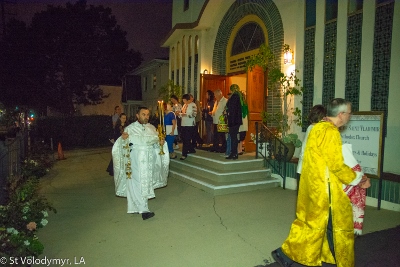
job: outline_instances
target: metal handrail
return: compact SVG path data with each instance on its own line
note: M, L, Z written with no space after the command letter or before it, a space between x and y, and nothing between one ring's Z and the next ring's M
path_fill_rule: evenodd
M256 137L257 137L255 141L256 145L256 158L258 159L259 156L262 156L266 165L271 167L276 173L282 177L283 181L283 189L285 189L286 181L286 170L288 161L287 156L289 149L282 141L282 140L273 133L268 127L263 124L259 128L259 124L257 121L255 125L256 129Z

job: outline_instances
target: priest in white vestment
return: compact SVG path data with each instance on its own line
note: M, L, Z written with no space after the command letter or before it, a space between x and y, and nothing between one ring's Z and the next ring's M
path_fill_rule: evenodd
M149 111L146 107L141 107L136 115L138 120L126 127L124 133L116 141L113 147L112 151L114 166L114 172L115 190L117 196L127 197L127 213L141 213L143 220L153 217L154 213L149 210L148 205L148 199L155 198L154 189L166 186L169 169L169 157L167 143L163 140L159 140L158 133L155 127L149 123ZM159 155L161 146L163 146L164 155Z

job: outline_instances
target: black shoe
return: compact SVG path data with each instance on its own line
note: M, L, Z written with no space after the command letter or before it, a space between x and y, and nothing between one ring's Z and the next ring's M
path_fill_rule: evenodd
M184 160L188 157L183 156L179 158L181 159L179 160Z
M145 212L147 213L142 213L142 219L145 220L146 220L155 216L155 213L153 212Z
M226 159L231 159L235 160L238 159L238 155L237 154L235 155L230 154L227 158L226 156Z
M288 267L292 266L293 262L294 261L290 262L285 261L285 260L281 255L279 251L281 249L279 249L272 251L271 254L275 261L282 267Z

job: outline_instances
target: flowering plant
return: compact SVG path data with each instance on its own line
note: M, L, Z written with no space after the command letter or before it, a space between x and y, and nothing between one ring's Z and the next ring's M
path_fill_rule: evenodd
M38 183L31 180L37 180L37 178L31 178L24 182L20 181L14 189L9 195L10 202L4 206L0 206L0 256L11 256L15 257L20 256L37 256L41 254L43 250L43 246L36 236L36 230L47 225L48 221L48 211L56 211L47 201L45 198L38 196L37 191Z
M37 178L44 176L49 170L50 169L45 167L43 163L40 162L32 159L27 159L22 162L21 170L23 176L30 177L30 176L39 177Z
M10 227L11 228L0 228L0 235L1 249L0 256L14 256L12 257L21 256L36 256L40 255L43 251L44 247L42 243L38 240L37 236L33 232L33 230L29 232L19 231L14 228Z
M0 206L0 257L9 257L38 256L43 252L44 246L38 239L36 235L36 230L47 225L48 221L48 211L57 212L44 197L38 194L39 184L39 178L47 173L52 164L49 156L40 149L35 149L33 153L26 159L22 162L21 171L21 175L16 175L8 177L7 190L8 193L6 205Z
M30 153L29 157L22 162L21 169L21 173L23 177L34 177L39 178L43 176L48 173L53 164L53 161L50 156L52 152L47 146L40 142L33 145L31 149L32 153Z

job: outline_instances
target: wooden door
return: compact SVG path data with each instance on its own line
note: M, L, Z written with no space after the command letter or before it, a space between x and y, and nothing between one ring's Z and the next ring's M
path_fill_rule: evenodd
M214 92L215 90L219 89L221 90L223 95L226 97L229 89L227 86L227 76L216 75L208 74L203 74L201 75L200 86L200 95L199 102L200 100L202 106L201 110L206 107L207 99L207 90L210 90ZM200 136L205 140L207 134L205 130L205 123L206 122L202 121L199 131L200 132Z
M207 74L203 74L201 75L200 94L200 101L205 104L207 101L207 90L210 90L214 92L215 90L220 89L226 98L229 88L227 88L227 76L217 75Z
M264 84L265 74L262 68L257 66L252 71L247 73L247 101L249 109L248 122L248 130L245 141L245 146L246 152L251 152L255 151L255 144L251 140L251 133L255 134L255 123L257 122L262 123L261 116L261 112L266 109L265 104L265 99L267 94L265 88L268 87Z

